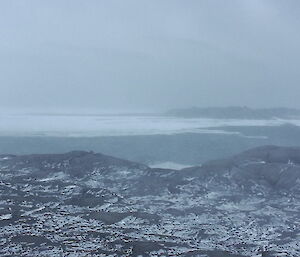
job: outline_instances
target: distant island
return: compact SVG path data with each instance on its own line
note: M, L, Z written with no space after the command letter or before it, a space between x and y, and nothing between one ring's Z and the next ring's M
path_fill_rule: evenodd
M286 108L260 108L238 107L234 106L232 107L210 107L206 108L196 107L181 109L175 109L167 111L166 115L171 116L191 118L205 118L228 119L300 119L300 109Z

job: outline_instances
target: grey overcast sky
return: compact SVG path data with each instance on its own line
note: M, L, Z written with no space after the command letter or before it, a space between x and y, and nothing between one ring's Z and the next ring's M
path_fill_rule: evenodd
M253 107L270 107L275 106L300 107L300 0L134 0L25 0L0 0L0 108L5 109L30 108L39 110L53 108L61 109L86 108L103 110L122 109L138 110L151 109L166 109L176 107L246 105Z

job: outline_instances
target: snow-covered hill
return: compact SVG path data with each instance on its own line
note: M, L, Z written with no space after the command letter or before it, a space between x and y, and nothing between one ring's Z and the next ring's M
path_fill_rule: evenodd
M0 256L7 256L204 256L219 257L248 256L300 256L300 148L288 148L267 146L253 149L227 159L208 162L199 167L194 167L178 170L151 168L144 165L92 152L75 151L64 154L30 155L23 156L5 155L0 156Z

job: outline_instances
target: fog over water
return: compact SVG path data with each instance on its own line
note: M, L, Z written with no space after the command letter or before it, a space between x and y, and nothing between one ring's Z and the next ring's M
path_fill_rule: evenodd
M0 4L0 109L14 109L55 110L93 108L99 111L108 110L164 110L176 107L246 105L252 107L270 107L277 106L300 107L299 99L300 32L299 34L300 21L299 16L300 4L299 0L234 0L228 1L212 0L208 1L200 0L183 1L173 0L160 1L132 0L125 1L117 0L106 1L94 0L40 1L36 0L20 1L2 0Z
M65 136L78 137L107 136L147 135L152 135L163 134L167 135L183 133L217 133L230 134L235 132L224 131L219 127L228 126L277 126L287 124L287 123L300 126L300 120L285 120L281 119L263 120L216 119L198 118L183 118L171 117L160 115L151 114L119 115L69 115L63 114L59 115L7 114L1 114L0 132L0 136L6 135L13 136Z

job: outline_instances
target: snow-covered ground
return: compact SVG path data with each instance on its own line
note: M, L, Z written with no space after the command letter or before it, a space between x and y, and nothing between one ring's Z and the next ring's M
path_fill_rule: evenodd
M283 120L279 119L269 120L245 120L223 119L184 118L169 117L157 115L144 115L140 114L136 115L55 115L18 114L0 114L0 135L41 136L67 136L74 137L85 136L89 137L96 136L113 136L171 134L191 132L196 133L237 133L223 131L219 128L223 126L277 126L288 123L300 126L300 120Z

